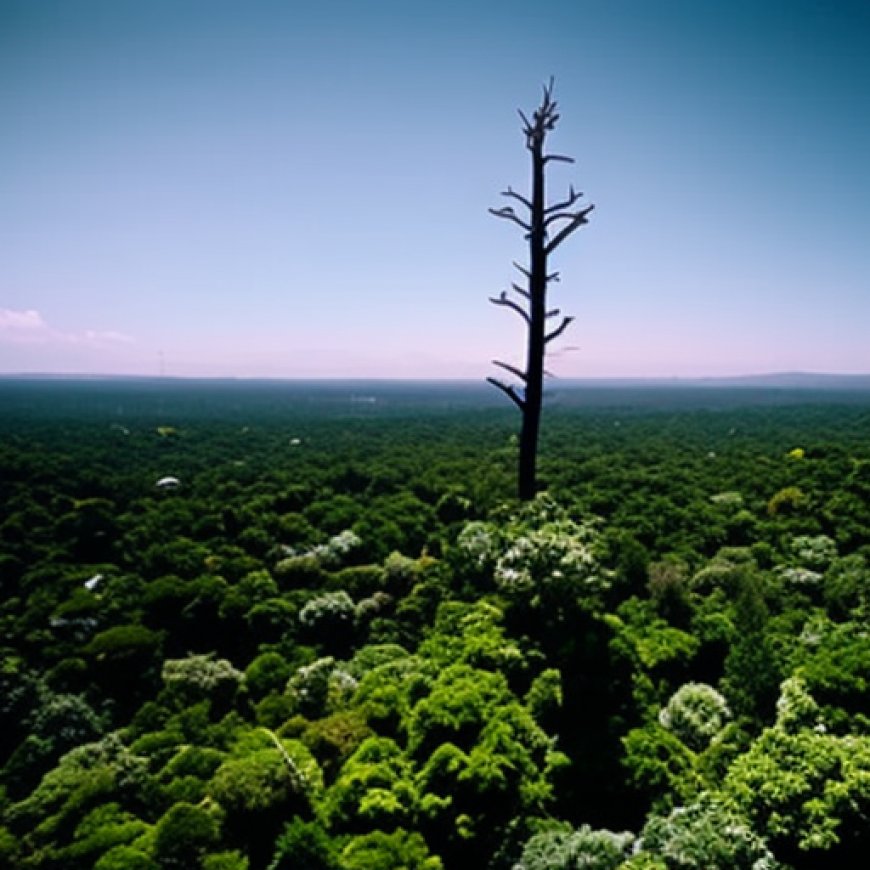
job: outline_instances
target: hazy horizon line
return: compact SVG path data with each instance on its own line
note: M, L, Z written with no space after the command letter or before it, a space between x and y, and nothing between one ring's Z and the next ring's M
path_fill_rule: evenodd
M19 372L0 372L0 380L115 380L138 381L210 381L324 383L436 383L481 384L486 383L485 377L358 376L324 375L191 375L82 372L23 371ZM860 372L788 370L719 375L602 375L553 377L551 381L564 384L621 383L689 383L819 381L867 381L870 386L870 372Z

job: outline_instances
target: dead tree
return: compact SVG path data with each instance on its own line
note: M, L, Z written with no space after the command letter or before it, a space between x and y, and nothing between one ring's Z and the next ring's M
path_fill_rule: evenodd
M557 154L545 154L545 139L558 120L557 103L552 99L553 82L544 87L542 101L530 119L520 110L526 142L532 161L532 188L530 199L508 188L501 195L519 204L522 210L518 215L513 205L489 210L494 216L511 221L521 227L529 244L529 263L527 268L517 263L513 264L525 279L525 286L513 282L510 290L490 299L491 303L512 310L525 322L527 329L527 353L525 369L497 360L492 362L518 379L520 384L508 384L493 377L486 379L507 395L520 409L522 416L519 460L518 493L521 500L532 500L536 491L536 468L547 346L565 331L574 318L562 315L558 308L550 310L547 306L547 285L559 281L559 273L548 271L548 258L573 232L586 223L593 206L575 207L582 196L571 185L565 199L548 206L545 195L545 177L547 165L553 161L573 163L573 158Z

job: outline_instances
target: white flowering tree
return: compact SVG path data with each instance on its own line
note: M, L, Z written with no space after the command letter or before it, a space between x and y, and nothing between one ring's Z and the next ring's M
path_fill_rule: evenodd
M730 717L730 712L725 698L714 687L701 683L687 683L680 687L660 712L659 719L662 726L674 734L693 750L699 751L705 748L722 729Z
M508 598L525 600L535 607L566 600L593 601L610 587L611 574L600 562L601 539L594 521L577 521L562 507L546 494L542 494L504 521L475 521L467 524L457 538L457 547L466 564L473 570L490 572L497 588Z

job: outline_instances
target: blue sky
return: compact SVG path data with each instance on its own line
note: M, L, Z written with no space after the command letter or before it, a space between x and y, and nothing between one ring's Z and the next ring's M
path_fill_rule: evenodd
M522 234L486 213L508 184L523 191L530 173L516 108L534 109L543 83L553 74L562 114L552 147L577 158L575 166L555 166L549 180L554 198L572 182L597 206L589 222L554 255L563 280L552 289L552 302L577 317L548 366L560 376L688 376L780 371L870 372L870 160L870 3L847 0L551 0L547 5L516 2L265 1L0 0L0 371L304 377L484 377L494 356L520 363L524 339L517 319L486 301L513 280L511 259L524 260Z

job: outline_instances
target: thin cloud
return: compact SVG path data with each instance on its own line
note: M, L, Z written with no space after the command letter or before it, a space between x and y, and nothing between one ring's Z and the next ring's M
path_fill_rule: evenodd
M0 308L0 341L10 344L68 344L104 347L108 345L129 344L135 342L131 336L115 331L84 330L79 332L59 330L49 325L38 311L34 309L19 310Z
M84 340L89 343L104 343L129 344L134 342L134 338L126 334L115 331L99 331L87 330L84 334Z
M21 331L26 332L36 330L42 330L48 328L38 311L32 309L24 310L0 309L0 329L4 332L16 332Z

